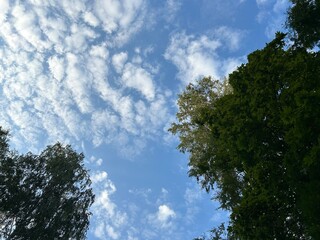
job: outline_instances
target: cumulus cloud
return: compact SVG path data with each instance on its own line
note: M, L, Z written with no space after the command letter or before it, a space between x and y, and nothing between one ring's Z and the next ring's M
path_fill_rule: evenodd
M5 1L0 10L0 82L2 86L0 125L11 129L13 147L24 150L34 150L57 141L79 145L84 142L91 142L94 147L107 143L116 146L119 153L128 158L132 158L141 152L146 146L147 141L151 139L161 139L170 116L167 104L170 94L161 93L162 91L154 80L155 68L145 61L152 49L141 49L141 57L138 52L135 57L129 59L129 54L120 50L115 55L111 48L116 45L120 47L141 28L146 10L146 2L141 0L134 1L124 0L114 2L115 9L107 9L113 1L88 1L84 4L79 1L66 2L56 1L9 1ZM114 202L113 197L117 189L104 170L91 174L96 200L92 208L92 233L99 239L136 239L136 230L131 228L124 237L129 221L133 222L122 208ZM174 216L170 210L162 207L158 214L154 213L154 221L162 220L164 224L170 224ZM91 157L87 162L93 168L101 166L104 161L100 158ZM115 75L110 75L112 66L116 71ZM111 11L107 18L103 11Z
M51 43L47 41L42 39L42 32L40 28L34 27L37 23L36 21L37 19L36 13L33 11L27 11L26 6L20 5L15 5L12 9L11 13L13 18L12 21L15 31L22 37L30 44L34 47L42 51L51 47Z
M173 227L174 225L173 221L176 216L176 215L175 211L165 204L161 204L163 205L158 206L158 209L156 213L148 215L148 219L149 223L157 229L168 229Z
M128 58L128 54L126 52L123 52L113 55L112 60L113 65L118 73L121 73L122 69L123 69L124 65Z
M112 201L111 196L113 194L116 192L116 188L112 181L108 178L108 174L104 171L98 171L91 174L91 179L93 184L93 188L96 195L95 203L92 206L92 210L94 217L93 221L94 225L93 230L92 230L95 236L100 239L119 239L121 236L121 232L127 224L127 214L119 210L117 205Z
M84 21L90 25L90 26L97 27L99 25L99 21L97 17L91 12L85 12L83 15L83 17Z
M148 101L152 101L154 99L155 95L155 87L152 78L151 74L143 68L130 63L129 63L125 65L122 76L122 83L127 87L133 88L140 92Z
M56 80L61 81L63 78L65 74L65 66L64 59L60 58L57 56L51 56L48 60L49 69L50 69L52 75Z
M220 58L217 52L218 49L224 46L233 49L238 47L240 34L239 32L232 33L226 28L217 28L215 37L210 37L206 35L196 36L192 35L188 35L184 32L173 35L170 41L170 43L165 53L165 58L173 63L178 68L178 78L185 84L192 82L204 76L212 76L219 79L228 74L230 70L230 66L238 65L241 61L236 58L230 58L224 59ZM238 64L229 64L230 62L236 63ZM221 40L227 40L227 44L226 42Z
M6 20L8 9L9 11L9 0L3 0L1 4L0 13L0 23Z
M98 146L104 143L110 143L118 146L124 154L131 157L137 154L145 147L147 139L154 138L163 132L163 127L168 120L168 110L166 106L167 96L160 94L153 78L154 68L145 63L146 54L135 57L129 61L127 53L121 51L110 56L110 48L115 45L119 46L141 29L147 6L144 0L101 1L97 0L88 2L34 1L29 2L11 1L4 1L0 11L0 37L2 41L0 48L0 79L3 95L2 102L4 111L0 124L7 126L12 130L13 140L18 146L24 146L23 142L32 141L33 146L49 144L57 140L76 144L81 140L87 140ZM16 99L23 104L23 108L13 108L12 112L7 110ZM110 76L109 67L112 63L118 75ZM148 49L140 51L144 53Z
M128 41L129 38L135 33L141 29L143 21L146 16L146 1L142 0L124 0L120 1L110 0L96 0L94 10L95 14L101 22L102 28L108 33L114 37L112 43L116 45L121 45Z
M176 216L175 212L169 207L166 205L160 205L158 209L157 215L157 219L161 225L161 227L163 227L167 226L168 222L173 218Z

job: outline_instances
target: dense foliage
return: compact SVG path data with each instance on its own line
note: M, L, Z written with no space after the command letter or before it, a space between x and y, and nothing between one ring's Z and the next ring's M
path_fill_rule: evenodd
M15 152L9 150L8 139L8 133L0 128L0 238L11 239L27 239L31 240L44 239L84 239L88 228L90 212L88 210L93 202L94 198L90 184L91 184L88 173L83 165L83 160L84 156L75 152L70 146L64 146L59 143L48 147L38 155L28 153L24 155L20 155Z
M215 199L220 201L222 208L231 211L229 230L230 239L307 239L311 236L319 240L320 232L320 158L320 57L318 53L309 52L304 48L290 48L285 51L284 34L278 34L276 38L263 49L251 53L248 57L248 63L241 66L229 76L229 86L205 77L196 84L190 84L179 98L178 122L173 124L170 131L180 137L179 150L190 152L190 176L195 176L207 190L217 188Z
M229 79L223 83L213 80L209 77L201 80L196 84L190 84L179 97L177 118L178 122L173 124L169 131L180 136L180 143L178 147L181 151L190 153L190 176L194 176L207 191L215 189L215 197L220 203L222 208L231 211L229 225L226 232L223 225L213 230L210 239L219 239L225 237L229 239L320 239L320 85L320 54L314 47L320 44L320 0L292 0L293 6L288 12L287 26L291 34L292 45L285 45L286 34L280 33L264 49L256 51L248 55L248 62L229 75Z
M320 0L290 0L293 4L292 8L288 12L287 27L292 31L293 35L293 39L298 45L303 46L310 48L314 47L316 45L320 46Z

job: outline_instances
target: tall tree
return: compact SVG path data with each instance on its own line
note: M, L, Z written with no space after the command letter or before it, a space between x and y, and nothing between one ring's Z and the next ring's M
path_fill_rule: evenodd
M241 66L229 76L228 92L220 95L221 84L206 77L196 85L190 84L179 97L179 111L177 115L178 122L173 124L170 131L180 137L179 150L190 152L190 175L196 177L207 190L216 189L215 198L220 201L222 209L231 210L229 232L233 239L307 239L311 236L318 240L320 227L319 199L320 179L319 175L320 131L319 123L320 115L320 57L318 53L311 53L302 48L294 48L284 49L284 34L279 33L276 38L263 49L251 53L248 57L248 63Z
M91 184L88 173L83 164L84 155L74 151L69 145L64 146L59 143L52 146L48 146L43 152L38 155L28 153L24 155L19 155L15 152L9 151L7 132L0 129L0 236L9 239L84 239L89 223L89 218L90 214L89 209L94 200L94 196L90 184Z
M291 0L293 6L288 10L287 26L293 34L293 39L298 45L310 48L314 47L316 45L320 46L320 0Z

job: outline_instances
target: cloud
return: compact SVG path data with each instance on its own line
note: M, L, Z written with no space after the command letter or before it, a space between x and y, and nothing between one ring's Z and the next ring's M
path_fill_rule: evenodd
M174 223L173 222L174 218L176 218L176 214L174 210L169 207L168 205L164 204L163 204L159 206L157 212L153 214L149 214L147 217L148 220L151 225L152 226L156 229L165 229L169 230L169 229L174 227Z
M47 41L42 39L42 33L40 28L34 27L36 23L37 18L36 14L32 11L27 11L26 7L22 5L15 5L12 9L11 13L13 18L13 25L16 32L22 37L30 44L34 47L42 51L51 47L51 43Z
M165 11L164 15L166 19L166 21L171 22L173 21L177 13L180 9L182 5L182 4L181 0L167 0L165 6Z
M202 194L201 190L198 185L196 185L192 188L187 187L184 196L186 203L190 205L195 203L203 198L203 194Z
M160 205L158 209L157 215L157 219L161 225L161 227L166 227L169 221L176 216L175 212L169 207L166 205Z
M101 158L97 158L93 156L92 155L89 159L88 163L91 163L92 164L100 167L102 165L103 161L103 159ZM84 146L82 146L82 149L84 149ZM103 172L102 176L104 174Z
M244 35L244 32L236 29L232 29L228 27L224 26L222 26L214 30L214 36L219 39L219 41L223 43L223 46L232 51L238 50L240 48L240 44L242 39Z
M128 58L128 54L126 52L123 52L113 55L112 60L113 65L118 73L121 73L123 69L124 65Z
M28 146L41 148L46 145L58 140L63 142L77 144L84 140L89 141L95 146L107 143L118 147L120 153L131 158L142 151L149 139L154 139L164 134L163 128L169 119L169 110L166 104L169 97L160 93L166 89L160 89L154 80L157 68L145 62L150 48L143 49L130 60L127 52L121 51L110 56L110 49L116 45L121 46L140 30L148 7L144 0L101 1L97 0L84 2L38 1L24 2L16 1L4 2L0 12L0 36L2 43L0 47L0 79L3 95L1 101L3 109L0 123L12 130L14 146L18 148ZM23 107L11 107L12 101L19 101ZM113 64L116 72L109 69Z
M65 68L64 59L60 58L57 56L52 56L48 59L48 63L50 71L52 75L56 80L60 81L64 78L65 74Z
M102 239L118 239L121 237L121 233L127 224L127 220L128 218L127 214L119 210L117 205L112 201L111 196L116 192L116 188L112 181L108 179L108 174L104 171L98 171L91 174L91 179L93 184L93 188L96 198L94 203L91 208L93 215L92 223L94 223L92 231L97 238Z
M259 12L257 16L257 21L260 23L266 23L266 27L265 32L266 36L271 39L274 38L276 32L278 31L282 31L284 27L286 16L287 11L291 4L289 0L256 0L257 5L259 9Z
M264 5L268 4L274 0L256 0L256 2L258 6L258 7L262 7Z
M9 0L3 0L1 4L0 13L0 23L6 20L7 16L7 13L9 9Z
M238 65L241 61L240 58L230 58L224 59L218 55L217 51L224 46L230 49L234 49L238 48L239 44L240 33L236 31L233 35L230 30L224 26L216 30L216 37L210 37L206 35L194 36L196 35L188 35L183 32L174 34L171 38L170 43L165 53L164 57L175 65L178 69L178 73L177 77L181 80L184 85L194 81L205 76L212 76L219 79L225 76L229 73L228 71L233 70L230 66Z
M142 0L124 0L120 1L110 0L96 0L94 6L94 12L96 17L101 21L102 29L112 36L113 36L112 43L116 45L122 45L127 42L130 37L137 32L142 28L143 21L146 16L146 1Z
M155 97L155 87L152 79L152 75L146 70L143 68L131 63L127 63L124 68L122 76L122 82L126 87L133 88L140 92L148 101L152 101Z
M97 27L98 26L100 22L96 16L91 12L86 12L83 14L83 18L85 22L89 24L89 25L93 27Z
M199 204L203 198L204 193L203 193L198 185L194 183L193 186L190 186L186 188L184 195L185 204L186 206L185 219L188 224L192 224L194 222L197 215L200 211L200 207Z
M146 200L146 202L150 203L149 199L148 199L150 194L152 193L152 190L149 188L145 189L131 189L130 188L129 193L134 195L140 198L144 198L142 199Z

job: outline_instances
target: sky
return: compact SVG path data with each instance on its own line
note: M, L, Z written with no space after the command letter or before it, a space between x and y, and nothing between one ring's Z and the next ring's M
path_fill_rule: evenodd
M246 56L251 52L262 47L273 38L275 32L283 29L286 11L289 5L288 0L25 0L0 0L0 125L10 130L11 146L21 152L31 151L37 153L46 146L59 141L66 144L71 144L74 149L85 154L85 165L89 170L96 199L91 209L92 215L87 236L89 240L109 239L134 240L172 239L177 240L192 239L203 234L227 219L229 214L219 209L219 204L211 200L213 193L207 194L193 179L188 177L188 155L180 153L176 148L179 143L178 138L166 131L175 120L178 94L182 92L186 85L204 76L211 76L216 79L222 79L246 61Z

